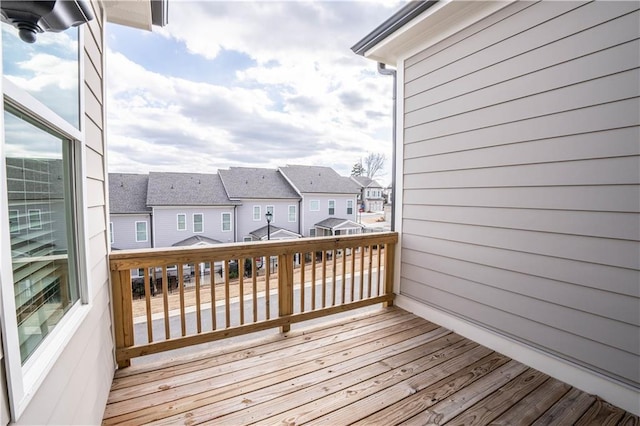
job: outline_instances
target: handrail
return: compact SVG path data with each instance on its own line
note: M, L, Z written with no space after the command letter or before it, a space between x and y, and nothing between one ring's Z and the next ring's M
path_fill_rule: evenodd
M124 250L110 253L110 260L117 362L120 367L129 366L131 358L165 351L276 327L286 333L294 323L378 303L393 304L393 265L398 235L394 232L376 233L271 241L219 244L214 246ZM143 277L132 280L131 270L144 270ZM134 301L134 289L141 298Z

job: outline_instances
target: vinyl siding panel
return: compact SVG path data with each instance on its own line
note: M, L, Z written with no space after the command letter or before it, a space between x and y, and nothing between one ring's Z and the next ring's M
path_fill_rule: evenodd
M299 200L295 199L285 200L251 199L242 199L242 204L237 207L237 219L238 241L241 241L252 232L262 227L266 226L266 206L274 206L274 213L271 225L276 226L299 234ZM293 223L288 221L288 206L294 205L296 209L296 219ZM260 220L256 221L253 220L253 206L260 206L261 212Z
M113 248L121 249L130 249L151 248L151 218L149 214L131 215L117 215L111 214L109 219L113 225L113 229L114 241L112 245ZM147 222L147 228L148 238L146 242L136 242L136 227L135 222L142 221Z
M404 129L401 293L485 327L634 386L640 385L640 191L640 39L638 2L545 2L513 4L404 61Z
M227 207L215 207L204 206L200 207L154 208L153 226L155 227L154 235L154 247L170 247L174 244L193 236L198 235L216 240L225 243L234 241L235 234L233 221L234 209ZM202 213L204 232L198 233L193 233L193 214ZM182 213L186 214L186 219L187 229L184 231L177 231L177 213ZM222 232L222 213L229 213L231 216L231 230Z

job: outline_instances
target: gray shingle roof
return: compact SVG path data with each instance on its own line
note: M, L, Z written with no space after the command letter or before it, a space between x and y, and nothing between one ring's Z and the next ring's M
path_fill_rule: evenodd
M276 169L235 167L232 167L228 170L219 170L218 172L229 197L234 200L241 199L269 198L270 199L299 199L300 197L282 175Z
M379 183L372 179L368 177L364 176L352 176L351 178L358 183L361 187L368 188L366 187L373 188L382 188L382 187Z
M311 166L289 165L278 170L294 185L296 189L302 193L324 193L347 194L356 194L360 192L358 185L349 178L341 176L334 170L330 167L318 166Z
M171 246L179 247L184 246L191 246L200 243L200 242L210 244L220 244L221 241L206 237L197 235L185 239L175 243Z
M149 179L147 199L147 205L152 206L172 206L231 205L236 204L229 200L222 184L220 177L216 174L188 173L156 172L149 173Z
M150 211L146 203L147 197L148 175L116 173L109 173L109 191L110 213L149 213Z
M322 228L333 229L339 226L349 222L360 227L363 227L363 225L359 224L348 219L336 218L331 217L331 218L324 219L324 220L315 224L314 226L320 227Z

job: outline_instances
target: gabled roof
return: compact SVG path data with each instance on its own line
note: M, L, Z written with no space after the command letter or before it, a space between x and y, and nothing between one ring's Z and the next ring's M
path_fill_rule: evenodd
M205 245L210 245L219 244L222 242L217 240L202 236L196 235L175 243L171 246L179 247L182 246Z
M345 194L356 194L360 192L358 185L349 178L341 176L330 167L315 166L289 165L278 169L299 193L322 193Z
M218 173L230 199L236 200L247 199L267 198L272 199L300 199L299 195L276 169L258 168L232 167L228 170L219 170Z
M330 229L332 230L344 227L353 228L359 227L360 228L364 228L364 225L362 225L347 219L337 218L328 218L313 225L316 227Z
M109 208L111 214L141 213L148 214L151 209L146 205L147 197L148 175L120 173L109 173Z
M155 172L149 173L149 180L147 198L147 205L152 206L211 206L232 205L236 204L229 200L220 178L217 174L187 173Z
M283 239L280 235L284 235L288 238L301 238L301 235L291 231L276 226L270 225L270 234L271 238L276 239ZM267 226L261 227L249 233L256 238L261 240L267 238Z
M359 185L364 188L382 188L382 186L376 181L368 177L364 176L351 176L352 181L353 180Z

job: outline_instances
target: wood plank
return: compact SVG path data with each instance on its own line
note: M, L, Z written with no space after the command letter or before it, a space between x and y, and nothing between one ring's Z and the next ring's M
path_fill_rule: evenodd
M612 426L617 425L625 413L623 410L613 406L598 398L585 414L576 422L575 426L585 426L589 425L598 426Z
M534 426L549 425L563 425L575 423L587 410L595 401L595 397L587 394L577 389L573 388L568 392L562 398L533 423Z
M150 404L147 398L136 397L144 388L133 386L120 392L118 403L109 404L105 412L105 418L110 417L111 413L118 411L129 414L115 418L112 422L119 422L125 418L137 418L143 415L154 415L158 408L145 410L143 407L163 405L162 411L171 410L174 414L203 407L208 411L207 405L253 389L263 388L268 384L274 385L279 382L276 378L287 379L290 374L300 375L345 362L350 359L365 356L389 345L436 330L435 335L447 332L433 325L416 327L416 321L411 321L385 329L386 337L379 339L380 335L374 331L353 342L353 337L331 344L324 341L315 342L317 348L300 353L300 346L306 345L297 345L286 352L281 351L237 363L230 363L216 368L181 376L183 386L178 386L175 378L169 381L174 387L164 388L162 393L157 393ZM159 388L155 382L146 386L148 392L153 392ZM199 394L195 402L190 395ZM221 392L223 386L229 387Z

